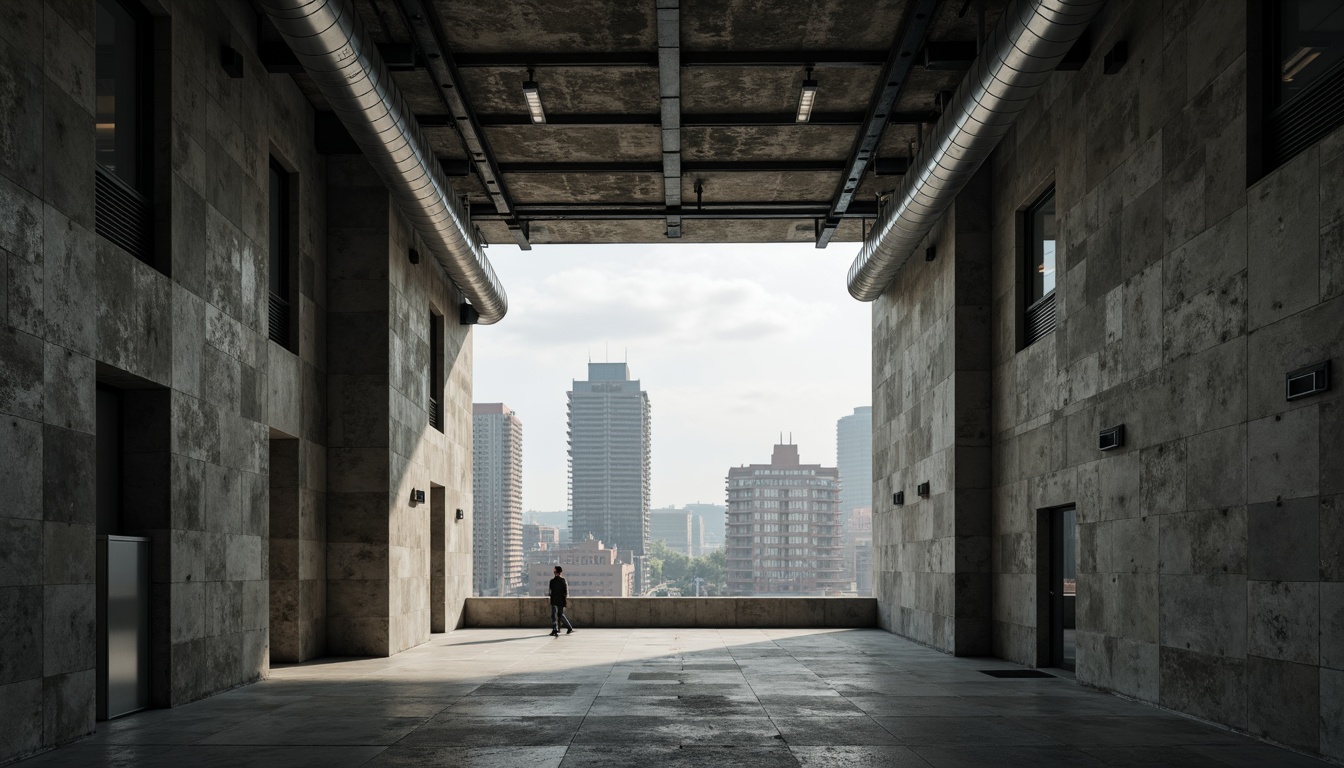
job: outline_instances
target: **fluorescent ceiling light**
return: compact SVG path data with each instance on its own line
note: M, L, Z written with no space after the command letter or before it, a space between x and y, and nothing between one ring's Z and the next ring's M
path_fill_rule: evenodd
M818 85L817 81L810 79L805 79L800 90L796 119L797 123L808 123L815 103Z
M534 124L542 124L546 123L546 118L540 97L537 83L531 80L523 82L523 93L527 104L531 119Z

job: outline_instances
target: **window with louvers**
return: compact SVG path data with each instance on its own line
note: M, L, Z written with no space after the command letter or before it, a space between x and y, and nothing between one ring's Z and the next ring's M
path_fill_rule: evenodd
M1344 124L1344 4L1319 0L1275 0L1267 4L1268 17L1264 26L1267 38L1266 105L1264 131L1265 169L1272 169L1286 162Z
M442 358L443 330L443 318L431 310L429 314L429 343L430 349L428 379L429 386L428 405L428 418L431 426L441 432L444 430L442 409L443 383Z
M288 172L272 158L269 175L269 283L268 300L269 338L286 349L291 349L290 319L291 315L290 288L290 181Z
M1055 330L1056 246L1057 231L1055 201L1055 193L1052 188L1027 210L1024 217L1026 260L1025 287L1024 346L1034 343Z
M149 98L149 79L150 31L149 20L142 10L115 0L99 0L96 11L95 232L143 261L153 264L153 222Z

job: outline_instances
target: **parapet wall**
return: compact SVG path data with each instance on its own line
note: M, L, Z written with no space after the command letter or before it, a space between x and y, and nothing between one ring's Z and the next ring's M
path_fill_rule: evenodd
M578 598L570 598L566 614L577 628L861 628L877 626L877 601L873 598L818 597L814 598L732 597L674 598ZM550 625L549 605L546 597L473 597L466 600L464 624L468 627L545 627Z

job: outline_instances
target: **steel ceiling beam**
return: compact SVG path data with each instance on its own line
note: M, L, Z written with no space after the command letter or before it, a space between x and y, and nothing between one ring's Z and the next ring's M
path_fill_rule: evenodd
M442 26L428 3L418 0L396 0L419 50L425 61L427 71L434 82L442 104L455 119L456 127L483 187L496 211L506 216L512 216L513 204L498 164L488 144L467 98L451 51L441 34ZM528 250L530 246L522 229L512 229L521 248Z
M862 123L863 113L814 113L809 123L796 123L794 112L775 114L683 114L680 121L681 127L806 127L810 125L819 125L853 127ZM634 114L603 113L558 115L548 112L546 125L589 126L661 126L661 115L653 113ZM479 123L484 127L532 126L530 116L523 114L483 114L478 116ZM421 125L445 124L436 116L420 116Z
M667 165L656 161L524 162L507 162L498 164L498 169L504 174L654 174L663 173L666 180L676 182L676 204L680 206L680 185L681 173L738 173L761 172L767 173L818 172L836 173L844 169L844 162L839 160L686 161L678 159L677 166L681 172L674 176L667 176Z
M883 131L896 107L897 100L917 60L916 54L921 48L939 5L939 0L910 0L893 45L886 58L882 74L872 98L867 114L842 176L829 213L819 227L816 244L818 248L825 248L833 236L840 218L848 208L868 166L875 156Z
M666 213L666 237L678 239L681 235L681 176L683 171L681 156L681 116L680 93L681 89L680 22L679 0L658 0L656 5L659 82L662 167Z
M751 52L728 51L680 52L680 67L763 67L798 68L811 67L815 69L880 67L886 62L888 50L873 51L773 51ZM517 69L559 67L611 67L644 68L660 67L658 56L644 51L625 52L556 53L552 52L509 52L460 54L455 58L458 68Z
M517 217L525 221L552 220L664 220L666 212L662 205L655 203L543 203L518 206ZM830 201L788 202L764 202L706 203L699 207L682 211L682 219L723 220L787 219L806 220L825 215L830 206ZM855 203L844 216L850 219L874 219L878 213L876 203ZM502 218L482 203L472 207L473 219L484 221L498 221Z

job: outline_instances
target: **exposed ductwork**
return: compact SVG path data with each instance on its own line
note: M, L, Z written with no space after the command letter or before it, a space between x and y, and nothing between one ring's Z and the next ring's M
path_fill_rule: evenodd
M1008 131L1021 112L1082 34L1106 0L1011 0L973 66L919 152L896 195L870 231L848 274L848 291L860 301L875 301Z
M368 39L352 0L258 0L268 15L396 200L414 228L470 302L482 323L496 323L507 311L507 297L483 250L413 113L389 73L374 43Z

